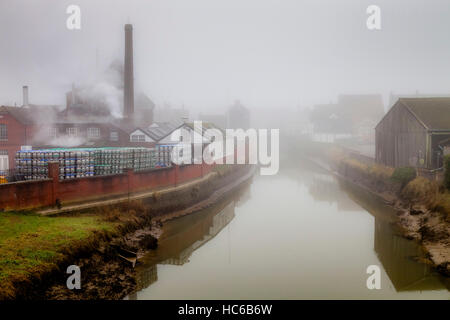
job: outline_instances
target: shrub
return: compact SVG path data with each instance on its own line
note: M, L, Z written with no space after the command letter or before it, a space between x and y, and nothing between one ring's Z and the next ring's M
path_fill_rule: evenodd
M400 183L403 187L405 186L416 177L416 171L414 168L408 167L401 167L399 168L395 168L395 169L391 177L391 179L395 181Z
M431 181L423 177L417 177L409 182L403 189L401 193L402 198L410 202L415 203L424 203L427 207L432 208L436 204L437 200L438 190L439 188L436 182Z
M389 167L387 167L377 164L373 164L368 167L368 171L371 176L379 180L385 180L389 179L392 175L394 171L394 169Z
M446 155L444 158L444 166L445 170L444 181L444 186L448 189L450 190L450 155Z

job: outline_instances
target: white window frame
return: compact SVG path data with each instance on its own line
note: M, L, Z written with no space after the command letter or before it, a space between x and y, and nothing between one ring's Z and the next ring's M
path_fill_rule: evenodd
M100 128L96 127L91 127L87 128L87 134L88 138L99 138L100 136Z
M71 137L75 137L79 134L78 133L77 127L67 127L66 130L66 134Z
M50 138L56 138L57 136L57 128L55 127L49 127L48 130L48 134Z
M144 142L146 141L145 136L144 134L134 134L130 136L130 141L133 142Z

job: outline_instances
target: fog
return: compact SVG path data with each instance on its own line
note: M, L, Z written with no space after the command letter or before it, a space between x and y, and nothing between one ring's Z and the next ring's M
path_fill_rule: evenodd
M376 0L330 1L272 0L198 0L104 1L0 0L0 105L22 105L21 86L27 84L30 88L30 102L38 104L65 104L65 92L70 90L72 82L82 85L97 82L114 59L123 61L124 43L124 23L132 23L134 28L134 70L136 90L144 92L159 106L166 102L176 107L183 105L192 112L221 112L237 98L254 112L260 109L309 107L315 104L335 101L337 96L344 93L380 93L387 105L389 92L408 94L415 92L445 94L450 93L450 39L446 33L450 28L450 6L448 1ZM371 3L381 7L382 30L372 32L366 28L367 8ZM75 3L81 7L81 30L67 30L66 25L66 7Z

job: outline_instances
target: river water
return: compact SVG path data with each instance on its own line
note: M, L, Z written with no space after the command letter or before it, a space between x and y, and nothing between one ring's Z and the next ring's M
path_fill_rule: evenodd
M450 294L445 285L445 280L425 265L416 261L421 255L420 249L413 242L398 236L391 224L392 211L378 200L358 189L336 178L310 163L287 165L276 176L255 176L251 184L240 191L237 195L206 210L164 223L158 249L147 255L143 264L138 267L138 290L127 299L367 299L450 299ZM368 290L366 283L369 276L366 272L368 265L380 266L381 274L381 289Z

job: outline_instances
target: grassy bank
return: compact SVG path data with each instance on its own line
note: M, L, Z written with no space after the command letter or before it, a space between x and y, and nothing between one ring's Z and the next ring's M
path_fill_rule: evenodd
M52 270L64 257L64 253L74 246L99 232L106 231L113 231L115 224L94 215L90 215L63 217L45 217L30 213L20 213L10 212L0 214L0 296L8 297L14 295L14 283L27 281L32 274L38 274L45 270Z
M416 175L415 169L411 168L398 168L396 169L378 164L366 163L346 155L338 150L334 150L331 154L332 160L337 166L340 173L348 177L354 178L366 186L380 193L387 192L391 192L406 203L413 205L423 205L426 209L440 212L444 214L447 222L450 216L450 191L445 188L443 184Z
M171 192L155 192L153 197L111 205L100 206L87 212L61 216L43 216L28 212L0 212L0 300L17 298L38 299L46 298L55 299L91 299L120 299L135 285L135 281L132 268L117 257L116 245L136 252L153 249L156 242L153 232L157 229L157 218L174 210L187 208L209 197L217 189L229 183L241 174L237 167L224 165L215 167L216 174L205 180L198 181L195 186L177 187ZM68 290L65 285L66 278L65 267L74 263L83 269L83 288L75 293Z
M6 212L0 213L0 298L6 292L10 291L14 282L20 281L32 274L36 274L43 270L49 270L56 266L70 248L101 232L113 232L123 221L119 222L118 218L123 210L120 205L112 209L102 210L97 210L96 213L69 216L47 217L28 212ZM221 176L229 174L234 168L230 165L221 165L214 169ZM145 211L144 207L134 210L139 211Z

